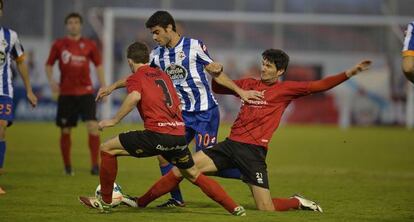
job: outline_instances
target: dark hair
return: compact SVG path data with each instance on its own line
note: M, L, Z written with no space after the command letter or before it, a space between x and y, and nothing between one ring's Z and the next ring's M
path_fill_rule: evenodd
M0 10L3 9L4 5L3 4L3 0L0 0L0 6L1 4L0 9Z
M69 13L65 18L64 23L67 24L68 20L72 18L77 18L79 19L81 24L83 23L83 21L82 17L79 13L75 12L71 12L73 13Z
M267 49L262 53L262 57L263 59L271 62L272 63L274 63L277 69L280 70L282 69L286 71L289 61L289 56L283 51L279 49Z
M127 51L127 58L133 60L134 63L148 63L149 59L149 52L148 48L145 43L139 42L135 42L128 46Z
M171 24L172 26L173 31L176 31L176 26L175 21L171 14L169 12L165 11L158 11L149 17L145 24L146 26L146 28L152 28L156 26L159 26L165 29Z

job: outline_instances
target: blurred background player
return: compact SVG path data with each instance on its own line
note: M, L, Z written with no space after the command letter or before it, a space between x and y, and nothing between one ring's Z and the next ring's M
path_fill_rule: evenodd
M0 107L0 175L2 175L6 149L6 128L12 124L13 118L13 94L12 75L11 64L13 59L16 62L18 70L22 79L26 90L28 102L34 107L37 105L37 99L32 90L27 66L24 61L24 50L19 40L16 32L10 29L0 26L0 83ZM3 14L3 1L0 0L0 18ZM5 194L5 192L0 186L0 194Z
M338 85L356 74L369 68L371 61L362 62L344 72L316 81L291 81L279 82L278 80L286 71L289 61L288 55L280 49L267 49L262 55L261 80L251 78L235 80L236 84L243 89L254 89L262 92L264 96L263 101L253 101L249 103L242 103L238 116L231 129L230 135L226 140L193 155L196 166L201 172L212 173L225 169L238 168L243 175L243 181L248 184L256 204L257 209L269 211L285 211L291 209L302 209L322 212L322 208L317 204L298 195L294 195L290 198L272 198L270 194L267 171L266 158L269 142L273 134L278 127L283 113L291 101L300 97L328 90ZM135 198L136 203L129 206L140 207L145 206L155 199L160 185L172 187L179 185L172 183L179 181L182 176L177 169L174 169L162 178L146 193L139 198ZM215 93L237 95L236 93L218 84L213 80L213 89ZM222 73L222 67L216 65L208 67L207 71L215 75ZM172 177L177 179L166 179Z
M404 44L402 52L403 59L402 62L402 69L407 79L413 83L414 83L414 21L412 21L409 25L408 23L407 29L405 35Z
M207 48L201 41L186 37L181 36L177 33L175 21L171 14L166 11L156 11L146 22L146 28L150 29L153 39L159 46L154 49L150 55L150 63L152 67L158 67L166 72L172 79L181 101L183 116L186 128L186 139L188 144L195 139L196 147L196 151L208 148L217 143L217 137L220 118L219 110L217 102L212 93L204 68L213 62L208 53ZM244 100L254 99L260 93L242 90L237 86L224 74L214 77L216 82L234 91ZM184 202L178 186L177 189L171 192L172 199L170 199L165 203L158 206L163 207L184 206ZM218 172L219 177L234 178L240 179L241 173L236 169L229 169L225 171ZM164 175L171 170L172 165L159 156L161 174Z
M238 216L244 216L245 212L243 207L237 205L225 192L218 183L200 173L195 166L185 138L185 128L180 108L180 102L172 81L166 73L148 65L149 53L147 46L139 42L135 42L128 47L127 54L128 63L133 74L124 81L115 83L117 88L126 86L128 94L114 118L100 121L98 125L100 129L114 126L136 107L144 121L144 131L131 131L119 134L101 145L101 164L100 179L102 199L83 197L78 198L82 203L90 207L99 209L103 212L110 212L111 208L113 186L117 173L117 156L133 156L139 158L161 155L167 160L175 165L185 176L189 180L212 199L222 205L228 212ZM170 187L161 185L163 190L169 191Z
M86 124L91 158L91 175L99 175L98 158L99 146L100 142L96 114L96 105L93 94L94 92L91 79L89 66L91 60L95 66L100 86L105 86L105 82L100 53L95 42L82 36L81 34L82 24L82 17L77 13L69 13L64 20L67 32L67 36L56 40L53 44L46 65L46 70L47 76L52 92L59 95L56 122L57 126L61 128L60 146L64 164L65 172L68 175L73 175L70 155L71 143L71 128L76 126L79 115ZM59 60L59 67L61 75L59 85L53 77L53 66L56 60Z

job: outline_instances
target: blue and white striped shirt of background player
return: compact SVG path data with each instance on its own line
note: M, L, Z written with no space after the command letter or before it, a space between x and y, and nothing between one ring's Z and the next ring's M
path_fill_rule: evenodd
M0 96L5 96L13 98L12 70L11 69L11 60L16 60L16 61L24 59L24 50L19 40L16 32L10 29L5 28L0 26Z
M213 62L208 53L206 46L201 41L194 39L185 37L181 37L178 43L174 48L170 48L159 46L153 49L150 55L150 65L154 67L159 67L169 75L174 84L182 104L183 111L192 112L205 111L217 106L217 102L213 95L209 85L206 73L204 71L204 66L212 62Z
M412 21L412 22L408 24L406 31L405 40L404 38L404 43L402 51L403 52L403 56L414 56L414 21Z

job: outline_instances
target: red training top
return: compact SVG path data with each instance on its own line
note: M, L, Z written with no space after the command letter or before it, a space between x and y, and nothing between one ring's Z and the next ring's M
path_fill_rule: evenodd
M166 73L158 69L146 65L137 69L135 73L128 77L126 82L126 86L128 93L135 91L139 92L141 95L141 99L137 106L137 108L144 122L144 128L151 131L173 135L185 135L185 128L180 107L180 101L171 79Z
M61 72L60 85L60 95L77 95L92 94L93 92L92 82L90 78L90 70L89 66L91 61L97 66L101 65L101 56L94 41L82 37L78 40L74 40L66 37L65 38L59 39L54 42L49 54L46 64L53 66L56 60L59 60L59 68Z
M251 78L238 80L233 81L240 87L245 90L254 90L264 92L264 99L260 101L254 101L251 103L242 102L241 108L237 117L231 129L229 139L239 142L257 145L267 148L272 135L279 125L283 113L291 101L300 97L313 93L327 90L335 86L348 79L345 72L316 81L309 81L299 82L293 81L277 82L271 85L265 85L262 81ZM213 81L213 92L220 94L228 94L237 95L232 91L220 85Z

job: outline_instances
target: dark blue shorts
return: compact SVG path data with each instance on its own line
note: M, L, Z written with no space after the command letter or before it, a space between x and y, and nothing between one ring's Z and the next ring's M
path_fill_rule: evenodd
M202 149L208 148L212 146L217 143L217 139L220 117L218 106L213 108L205 111L195 112L189 112L183 111L182 113L186 128L186 140L189 144L194 138L196 145L196 151L200 151Z
M14 118L13 111L13 99L7 96L0 96L0 119L8 121L8 125L9 127L12 123Z

